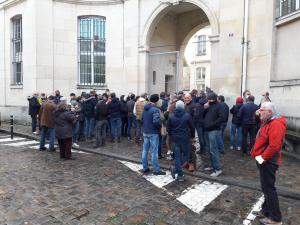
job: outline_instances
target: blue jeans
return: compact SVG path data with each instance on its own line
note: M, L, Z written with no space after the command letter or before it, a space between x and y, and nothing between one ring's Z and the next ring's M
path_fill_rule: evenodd
M151 146L152 156L152 160L153 172L159 172L160 170L160 168L158 164L158 149L159 135L157 134L145 134L145 133L143 134L144 140L143 146L142 159L143 169L144 171L148 169L148 152Z
M87 118L86 116L85 121L85 138L87 139L91 139L93 130L94 128L95 119L93 118Z
M230 140L230 145L234 147L234 148L239 147L241 148L242 146L242 127L240 126L235 125L237 124L233 124L231 125ZM236 133L237 135L237 145L236 142Z
M121 118L112 118L110 119L111 129L111 137L113 141L115 138L115 130L117 133L117 137L119 142L121 139L121 129L122 123Z
M135 121L137 122L137 129L135 139L135 143L138 144L139 144L142 132L142 121L140 120Z
M80 121L76 121L75 125L74 123L73 126L72 135L72 139L73 143L77 143L79 136L80 125Z
M182 176L183 174L181 166L186 162L187 164L189 161L190 144L189 140L186 142L182 143L178 143L172 142L172 151L174 152L175 156L175 173L179 174L178 175L178 176Z
M205 140L204 133L204 129L202 125L198 125L196 126L195 126L197 133L200 146L200 149L201 153L205 153L205 143L206 145Z
M219 152L224 152L224 132L227 125L227 123L222 123L221 126L220 133L218 139L217 138Z
M218 139L220 135L221 131L219 130L214 130L212 131L208 131L209 147L211 159L211 163L214 170L219 170L221 169L219 157L220 153L218 147Z
M54 150L55 133L55 132L54 128L50 128L43 126L41 129L40 146L40 148L44 148L45 146L46 137L48 134L49 138L49 150Z
M137 124L136 117L134 116L131 117L131 116L128 117L127 130L127 137L130 138L131 138L131 128L133 124L134 128L135 133L134 131L134 137L136 136L137 130Z

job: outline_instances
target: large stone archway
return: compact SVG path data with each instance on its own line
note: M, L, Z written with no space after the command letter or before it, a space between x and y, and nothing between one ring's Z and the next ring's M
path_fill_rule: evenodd
M156 61L167 60L171 61L167 56L163 58L161 57L161 53L166 52L166 54L174 53L171 57L177 56L177 74L179 74L182 70L182 61L184 49L183 45L197 30L210 24L212 31L211 40L215 42L218 41L219 33L219 24L216 16L213 10L213 8L203 1L188 0L184 1L174 1L170 0L170 1L161 2L152 12L146 21L143 27L139 49L139 66L140 64L139 73L139 92L144 91L151 92L150 77L151 63L149 63L150 59L154 54L159 53L160 59L156 59ZM176 85L177 91L180 85ZM176 79L181 79L177 75ZM159 88L154 91L157 92Z

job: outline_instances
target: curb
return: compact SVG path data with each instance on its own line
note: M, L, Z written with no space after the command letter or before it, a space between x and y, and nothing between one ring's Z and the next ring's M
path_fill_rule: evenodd
M261 191L261 188L259 184L252 183L244 181L237 181L234 179L230 178L218 177L214 178L208 175L201 172L196 171L192 173L187 171L186 170L185 174L192 177L195 177L215 182L217 182L225 184L249 189L257 191ZM84 152L96 154L115 159L119 160L132 162L135 163L141 163L141 160L137 158L133 158L124 156L122 156L112 153L95 151L91 149L80 147L73 147L73 149L82 151ZM281 187L277 187L277 192L279 196L285 197L297 200L300 200L300 193L298 192L293 191L287 188ZM39 140L39 138L31 135L18 132L14 132L15 135L26 138L35 140ZM160 163L160 167L166 170L170 169L169 165L163 164L165 163ZM1 128L0 127L0 132L6 133L10 133L11 132L5 129ZM151 163L148 164L151 165Z

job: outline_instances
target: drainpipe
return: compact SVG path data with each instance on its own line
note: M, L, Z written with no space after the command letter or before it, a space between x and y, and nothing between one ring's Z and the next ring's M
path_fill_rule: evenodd
M247 69L248 59L247 61L248 53L248 32L249 14L249 0L244 0L244 12L243 27L242 50L242 70L241 89L241 95L242 97L242 93L246 90L247 80Z

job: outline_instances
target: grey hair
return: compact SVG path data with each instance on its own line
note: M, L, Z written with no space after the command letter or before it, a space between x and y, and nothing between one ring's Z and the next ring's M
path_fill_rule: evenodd
M276 110L275 105L273 102L266 102L262 103L260 108L263 109L261 108L269 110L273 112L273 114L276 114Z

